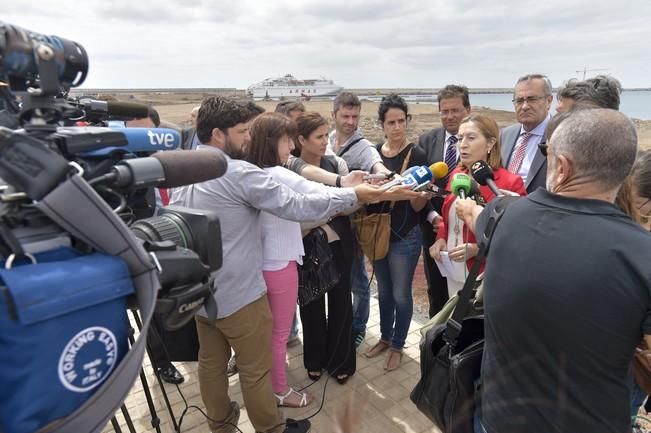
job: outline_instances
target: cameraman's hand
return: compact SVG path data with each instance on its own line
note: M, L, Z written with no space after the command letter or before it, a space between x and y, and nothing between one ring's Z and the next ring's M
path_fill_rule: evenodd
M353 187L360 184L364 182L364 178L368 173L364 171L358 170L354 170L341 178L341 183L342 187Z

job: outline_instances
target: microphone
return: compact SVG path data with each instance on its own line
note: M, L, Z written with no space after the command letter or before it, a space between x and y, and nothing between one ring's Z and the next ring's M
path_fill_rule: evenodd
M487 185L494 194L499 197L504 195L499 189L495 183L494 178L494 174L492 169L484 160L480 160L474 163L473 163L470 170L473 178L481 185Z
M446 177L449 171L449 167L446 163L442 161L438 161L433 164L429 167L433 174L434 181L435 180L436 180L444 178Z
M165 151L172 150L179 148L181 144L181 136L176 130L163 128L126 128L112 129L108 128L107 131L115 131L123 134L126 139L126 146L120 146L118 147L112 146L97 148L85 154L87 156L104 156L117 150L126 153L152 153L165 150Z
M472 182L471 177L463 173L457 173L452 177L451 188L452 193L463 199L470 195L472 187Z
M110 181L112 186L119 188L128 188L137 189L154 186L161 188L174 188L206 181L221 177L227 170L227 162L222 153L208 150L197 150L193 151L177 151L159 152L149 157L127 159L112 167L110 173L90 181L91 185L100 181Z
M446 163L442 162L438 162L429 166L413 166L406 170L400 175L395 176L394 180L383 185L383 188L387 189L399 184L406 185L410 185L412 189L417 190L428 185L430 183L437 179L443 178L447 173L448 168Z
M228 163L222 152L210 150L195 150L189 151L181 150L173 151L157 152L151 156L156 159L162 164L165 175L165 181L158 185L158 187L165 188L171 188L198 183L217 178L223 176L227 171Z
M83 98L79 100L78 106L83 109L86 118L90 120L102 120L106 119L115 120L130 120L144 118L148 117L149 107L141 104L118 101L106 101L96 100L89 98Z

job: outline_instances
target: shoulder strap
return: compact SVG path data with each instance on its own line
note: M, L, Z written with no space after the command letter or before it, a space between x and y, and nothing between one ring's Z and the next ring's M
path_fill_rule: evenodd
M36 207L67 231L102 252L120 257L127 263L136 291L136 295L143 321L143 327L136 340L120 363L95 393L80 407L73 413L42 428L37 433L100 432L124 401L140 371L144 354L147 333L154 309L157 291L160 287L155 261L146 251L124 223L84 179L76 174L58 186L40 201L36 203Z
M338 163L335 156L333 155L326 155L321 158L321 159L327 167L320 167L322 168L333 173L338 173Z
M340 150L340 151L337 156L341 157L352 148L353 145L359 142L364 139L364 137L360 137L360 138L354 140L349 143L344 149Z
M411 145L411 147L406 155L404 160L403 161L400 173L403 173L407 168L411 155L413 147L413 145ZM391 203L389 213L393 210L393 206L394 207L396 202L395 201L391 201Z
M485 231L478 236L479 251L462 289L458 294L459 298L455 309L452 315L446 324L446 329L443 335L444 341L453 348L456 345L458 337L462 329L462 322L470 309L472 293L482 262L488 252L496 226L503 215L505 210L513 201L520 197L505 196L494 199L499 200L492 209Z

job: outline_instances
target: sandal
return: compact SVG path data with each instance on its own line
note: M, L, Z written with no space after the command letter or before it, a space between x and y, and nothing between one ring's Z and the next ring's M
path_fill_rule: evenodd
M315 382L319 380L321 376L321 372L313 371L307 371L307 374L310 379Z
M368 358L373 358L378 356L385 351L391 347L390 343L383 340L379 340L376 344L367 351L363 355Z
M395 370L400 367L403 353L402 354L402 349L398 349L391 347L387 356L384 366L384 370L391 371Z
M336 381L340 384L342 385L346 383L350 377L348 374L339 374L335 376Z
M306 406L312 403L313 398L309 393L299 392L290 387L286 394L274 394L278 401L276 406L282 407L301 408ZM287 398L294 393L302 398L298 404L286 403L285 400Z

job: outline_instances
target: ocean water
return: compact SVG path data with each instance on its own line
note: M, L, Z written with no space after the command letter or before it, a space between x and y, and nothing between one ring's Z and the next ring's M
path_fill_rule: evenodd
M621 96L620 110L628 116L634 118L645 120L651 120L651 91L624 91ZM479 93L470 95L471 105L487 107L493 109L510 111L514 111L512 100L512 94L483 94ZM552 107L553 112L555 112L556 100L554 96L554 101Z

